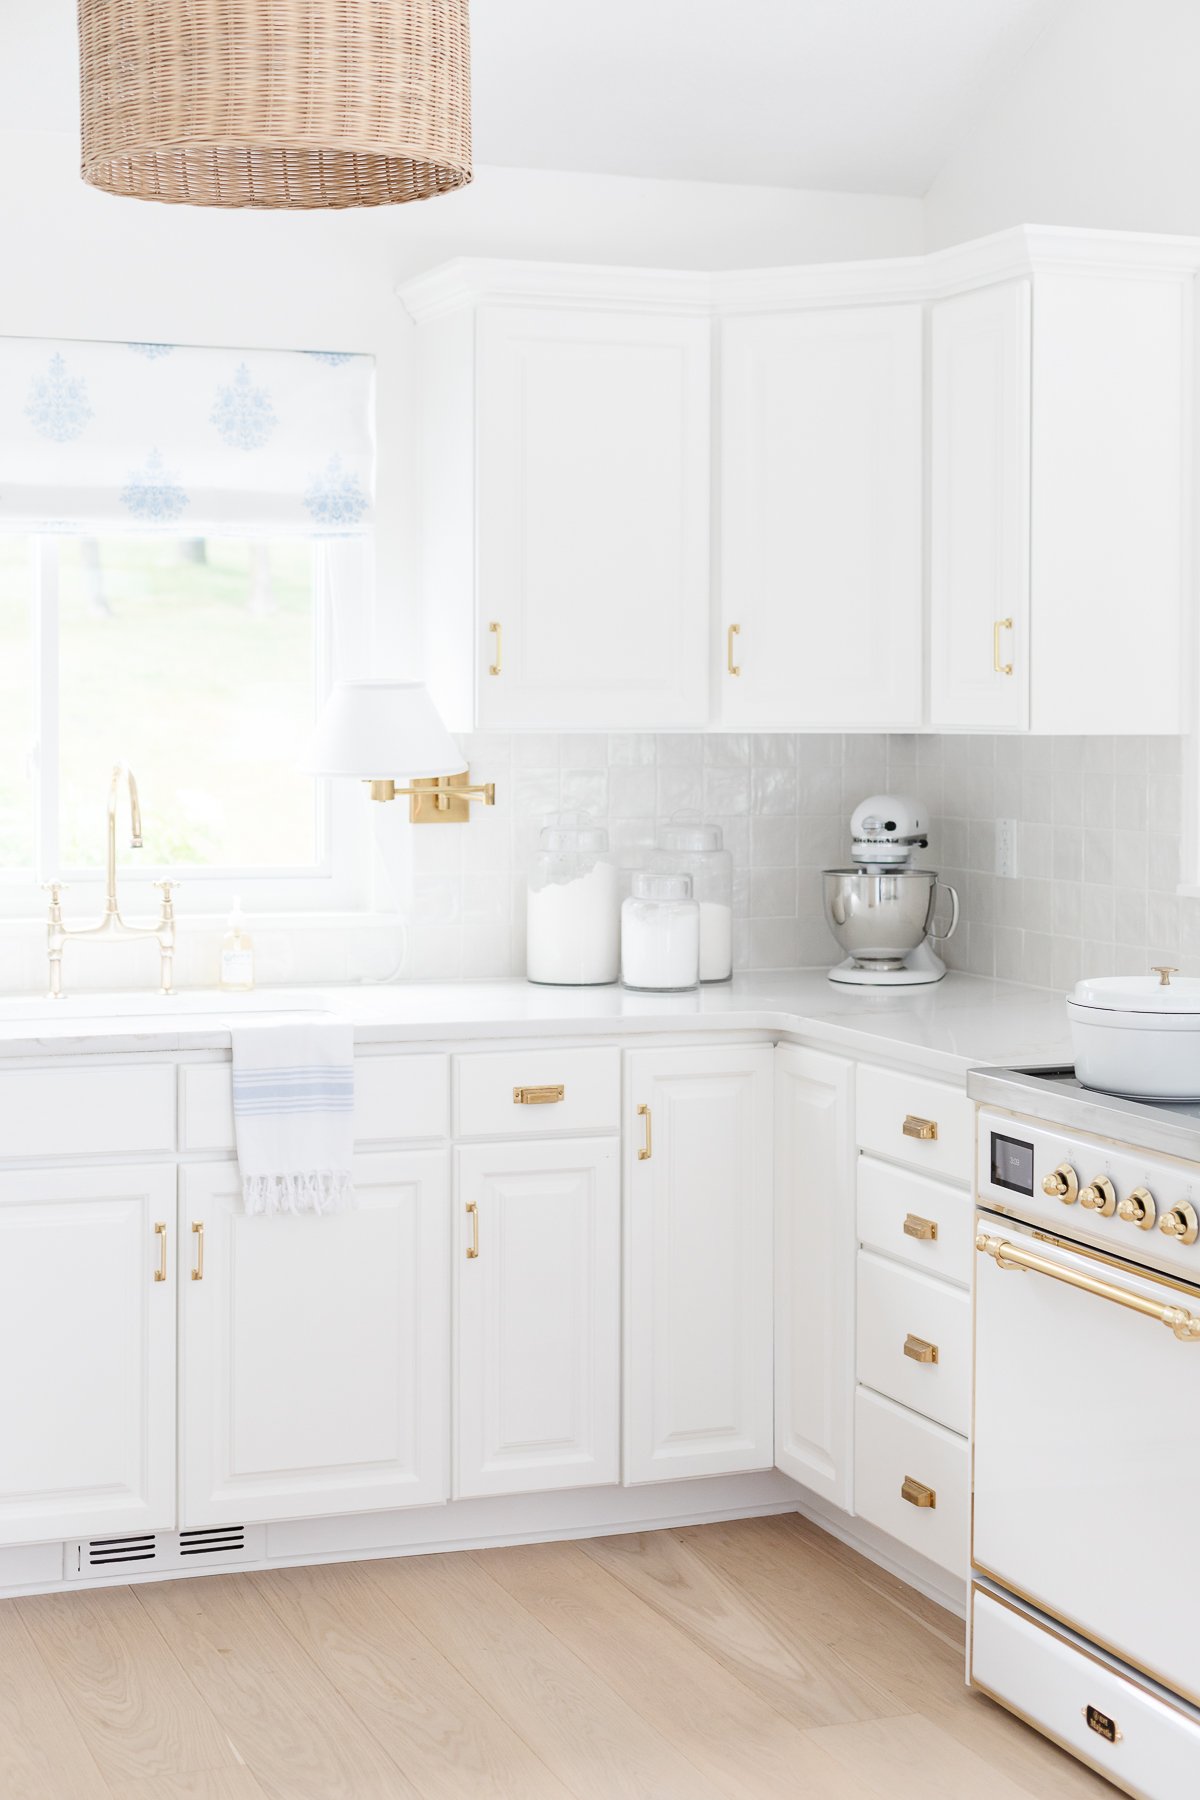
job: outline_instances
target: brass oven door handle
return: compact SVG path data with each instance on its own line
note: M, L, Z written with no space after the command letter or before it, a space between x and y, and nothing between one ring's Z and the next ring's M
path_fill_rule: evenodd
M909 1333L905 1338L903 1349L904 1356L923 1365L936 1365L939 1361L939 1350L937 1345Z
M1015 628L1012 616L994 621L993 632L993 668L995 673L1007 676L1013 675L1013 663L1002 661L1001 642L1001 633L1006 630L1010 632Z
M164 1283L167 1279L167 1227L166 1222L155 1222L154 1230L158 1243L159 1259L153 1278L156 1283Z
M471 1241L466 1250L466 1256L468 1260L478 1259L480 1253L479 1242L479 1223L477 1202L468 1202L465 1207L466 1213L470 1219L472 1231Z
M204 1259L205 1227L203 1221L193 1221L191 1226L194 1242L194 1255L195 1259L191 1271L191 1281L201 1281L204 1277Z
M905 1216L902 1229L905 1235L918 1240L927 1241L936 1241L938 1236L938 1222L910 1213Z
M495 635L495 655L494 660L489 666L489 675L493 677L500 677L502 670L502 623L497 621L491 621L488 626L488 632Z
M919 1508L935 1509L937 1503L936 1490L910 1476L905 1476L900 1490L902 1499Z
M906 1137L920 1141L935 1141L938 1137L938 1122L907 1114L903 1122L902 1131Z
M639 1161L650 1160L653 1152L651 1108L646 1104L638 1104L637 1109L637 1115L644 1120L644 1144L637 1152Z
M734 638L740 635L740 625L735 623L729 626L727 632L727 673L734 677L739 677L742 671L740 666L734 662Z
M565 1084L514 1087L513 1100L515 1105L538 1105L559 1103L565 1099Z
M1182 1308L1146 1298L1135 1292L1100 1277L1083 1274L1012 1242L980 1231L975 1239L978 1253L991 1256L1001 1270L1021 1270L1039 1274L1109 1302L1128 1308L1165 1326L1181 1341L1200 1341L1200 1317Z

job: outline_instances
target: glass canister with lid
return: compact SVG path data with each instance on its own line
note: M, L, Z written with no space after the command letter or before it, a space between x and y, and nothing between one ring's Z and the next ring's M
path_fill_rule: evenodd
M700 909L693 896L691 875L638 870L633 877L631 896L624 901L621 913L621 955L623 984L629 988L653 991L687 991L698 987L700 955Z
M664 826L659 841L658 867L669 874L690 874L700 917L700 980L707 983L728 980L732 974L733 952L733 857L723 845L722 829L716 825L677 819Z
M602 985L615 983L619 975L619 895L617 866L610 856L607 832L582 813L563 813L546 818L528 877L527 934L527 978L533 983L552 985Z

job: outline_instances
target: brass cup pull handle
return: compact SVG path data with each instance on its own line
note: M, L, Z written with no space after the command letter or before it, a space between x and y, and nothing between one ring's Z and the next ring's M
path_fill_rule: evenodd
M927 1241L936 1241L938 1236L938 1222L909 1213L905 1218L902 1229L905 1235L918 1240Z
M649 1105L639 1104L637 1108L637 1115L644 1120L644 1127L645 1133L643 1146L637 1152L639 1162L649 1160L652 1156L653 1151L652 1128L652 1117Z
M1004 630L1010 632L1015 628L1012 616L994 621L993 634L993 668L995 673L1007 676L1013 675L1013 663L1002 661L1001 642L1001 634Z
M903 1136L923 1142L935 1141L938 1137L938 1122L910 1114L905 1117L902 1127Z
M468 1202L465 1209L471 1223L472 1232L471 1240L466 1250L466 1256L468 1260L478 1259L480 1253L479 1242L479 1223L477 1202Z
M939 1361L939 1350L937 1345L910 1333L906 1336L902 1353L908 1358L923 1365L936 1365Z
M559 1103L565 1099L565 1084L536 1086L516 1086L513 1091L513 1100L515 1105L539 1105Z
M155 1222L154 1230L158 1243L159 1260L153 1278L156 1283L164 1283L167 1279L167 1227L166 1222Z
M734 662L734 638L740 635L740 625L735 623L729 626L727 632L727 672L734 677L739 677L742 671L740 666Z
M193 1221L191 1227L194 1240L194 1255L195 1259L191 1271L191 1281L201 1281L204 1277L204 1237L205 1229L203 1221Z
M495 635L495 653L494 660L489 666L489 675L493 677L500 677L502 670L502 657L503 653L502 634L502 624L498 621L491 621L488 626L488 632Z
M900 1492L903 1500L918 1508L935 1509L937 1502L936 1490L910 1476L906 1476L903 1481Z

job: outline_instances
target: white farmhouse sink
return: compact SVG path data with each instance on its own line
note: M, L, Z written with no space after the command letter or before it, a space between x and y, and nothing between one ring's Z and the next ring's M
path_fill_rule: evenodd
M236 1017L247 1014L328 1013L330 1009L320 1003L323 996L313 991L282 989L239 994L210 991L185 992L166 996L151 992L96 994L69 997L56 1001L43 997L17 997L0 1000L0 1025L25 1021L47 1023L83 1020L140 1018L153 1019L204 1016Z

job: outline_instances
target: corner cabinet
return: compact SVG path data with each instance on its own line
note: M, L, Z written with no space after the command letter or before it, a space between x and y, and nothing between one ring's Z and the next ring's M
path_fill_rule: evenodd
M626 1130L625 1480L630 1484L769 1468L773 1465L772 1378L772 1049L768 1044L739 1047L636 1051L626 1057Z

